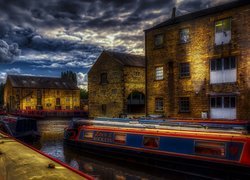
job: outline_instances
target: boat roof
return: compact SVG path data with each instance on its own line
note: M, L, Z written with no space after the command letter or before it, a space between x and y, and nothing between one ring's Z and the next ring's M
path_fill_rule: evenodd
M215 121L203 120L205 121L199 120L173 120L163 119L159 120L143 119L137 119L139 120L124 118L107 118L103 117L105 118L97 118L93 120L75 120L77 126L84 125L90 125L106 127L135 128L141 129L170 130L192 131L197 132L219 132L224 133L245 134L249 134L250 130L250 122L248 121L225 121L223 124L223 121Z

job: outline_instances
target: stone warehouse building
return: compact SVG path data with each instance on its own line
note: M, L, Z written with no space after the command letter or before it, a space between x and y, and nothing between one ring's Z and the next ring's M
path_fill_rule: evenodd
M9 111L20 110L74 110L79 109L80 103L80 91L75 83L59 78L51 77L21 76L23 75L8 75L4 90L4 99L5 105Z
M144 57L140 56L122 53L106 51L103 51L99 57L96 62L90 70L88 74L89 107L89 116L92 117L106 116L109 117L118 117L124 114L143 114L144 116L145 110L145 62Z
M176 17L174 8L172 18L149 29L145 30L146 78L146 97L147 101L146 114L160 114L166 117L198 118L202 118L229 119L250 119L250 5L250 1L237 1L188 14Z

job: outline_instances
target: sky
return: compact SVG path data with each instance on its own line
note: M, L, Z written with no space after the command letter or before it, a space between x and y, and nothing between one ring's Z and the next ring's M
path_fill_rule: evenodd
M232 1L233 0L0 0L0 83L5 82L7 74L18 74L42 76L59 76L62 71L71 70L77 73L78 83L79 87L86 87L87 83L87 73L98 57L103 50L109 50L144 55L144 34L143 30L151 27L170 18L172 12L172 8L176 7L178 16L206 8Z

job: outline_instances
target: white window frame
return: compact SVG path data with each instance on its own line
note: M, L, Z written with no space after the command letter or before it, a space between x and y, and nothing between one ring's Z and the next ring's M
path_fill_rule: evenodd
M164 70L163 66L158 66L160 67L156 67L155 70L155 80L163 80L164 78Z
M224 18L226 19L222 19L215 22L215 27L214 25L215 31L215 45L221 45L230 43L231 39L231 18ZM224 25L226 21L229 21L229 29L227 29ZM219 22L220 24L221 22L221 27L219 30L218 26L220 25Z
M216 119L236 119L236 112L237 100L235 95L223 95L219 96L211 96L210 99L210 114L211 118ZM229 97L228 106L226 106L225 99ZM213 106L212 101L213 97L215 99L214 104L216 106ZM217 103L217 102L219 98L221 102L219 103ZM234 99L233 101L232 103L232 99Z
M237 59L234 57L225 57L227 58L214 59L210 61L210 84L228 83L235 83L237 80ZM219 70L217 65L220 60L221 62L221 69L220 67ZM230 66L226 68L226 61L228 61L229 65ZM234 64L231 63L234 62Z

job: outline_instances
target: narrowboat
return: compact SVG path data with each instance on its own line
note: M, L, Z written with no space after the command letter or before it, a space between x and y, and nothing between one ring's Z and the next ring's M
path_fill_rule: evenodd
M64 140L65 144L100 155L119 159L123 159L137 163L146 164L151 166L170 169L178 167L185 171L191 172L195 170L201 169L210 174L216 172L220 174L225 171L231 174L239 174L243 177L250 177L250 123L247 121L203 120L152 120L144 119L136 120L116 118L98 118L94 120L74 120L70 123L69 127L65 129L64 136Z
M38 141L40 138L40 134L38 131L37 124L36 120L28 118L19 117L9 116L4 116L0 117L0 131L9 135L13 137L23 141L28 142Z

